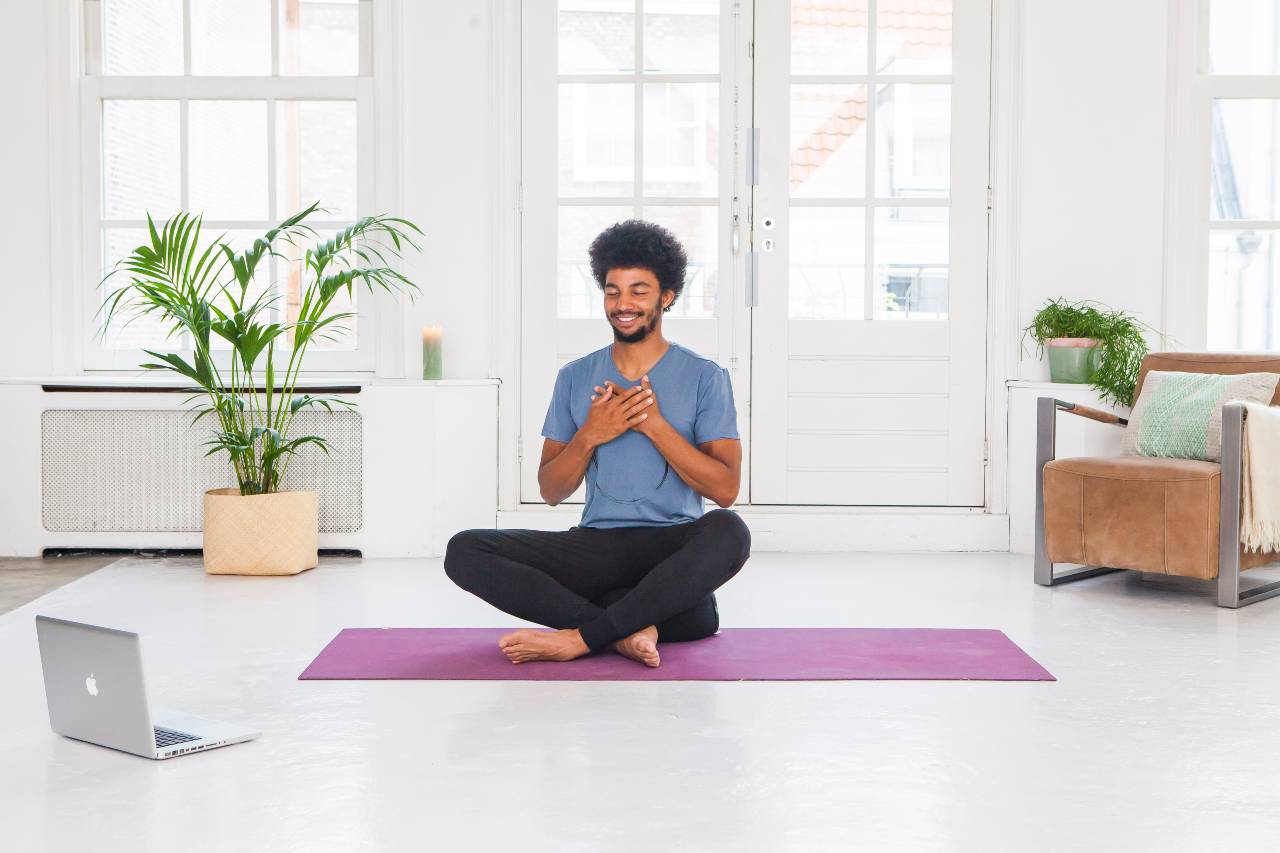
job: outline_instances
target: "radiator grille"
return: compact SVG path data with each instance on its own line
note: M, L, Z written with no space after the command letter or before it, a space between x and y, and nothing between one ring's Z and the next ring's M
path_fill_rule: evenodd
M42 412L42 519L46 531L101 531L201 531L204 490L236 486L226 453L205 457L210 431L205 419L190 427L192 413L180 410L112 410L52 409ZM323 437L331 444L328 456L315 445L304 445L290 463L281 489L303 489L318 492L320 532L357 532L362 526L362 432L359 412L302 412L296 414L289 429L292 437L309 434Z

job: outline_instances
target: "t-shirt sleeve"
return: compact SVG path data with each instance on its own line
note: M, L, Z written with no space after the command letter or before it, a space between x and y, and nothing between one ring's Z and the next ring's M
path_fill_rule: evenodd
M567 370L562 368L557 375L552 395L541 432L542 436L563 443L568 443L576 433L577 429L572 417L570 406L570 398L571 380Z
M710 441L727 438L738 439L737 418L730 378L727 369L714 365L702 371L699 380L697 407L693 430L695 446Z

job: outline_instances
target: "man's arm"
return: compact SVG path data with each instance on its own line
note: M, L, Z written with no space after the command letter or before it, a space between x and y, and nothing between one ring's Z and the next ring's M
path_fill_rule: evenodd
M588 445L580 431L567 443L545 438L538 473L540 493L544 501L551 506L555 506L573 493L582 481L595 448Z
M739 439L721 439L705 442L695 447L685 439L664 419L652 429L645 432L676 473L696 492L712 500L719 506L727 508L735 502L740 487L741 461L741 443Z

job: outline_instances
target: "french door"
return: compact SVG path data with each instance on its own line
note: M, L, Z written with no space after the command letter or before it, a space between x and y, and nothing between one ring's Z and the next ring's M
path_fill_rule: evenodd
M985 0L922 3L917 0L850 0L837 9L823 0L759 1L755 8L755 126L759 128L760 171L753 198L753 259L760 283L748 289L752 297L752 502L757 503L947 505L981 505L984 501L984 386L988 157L989 3Z
M585 252L592 238L610 223L635 216L671 227L687 248L691 264L685 292L664 320L664 335L730 368L746 454L740 504L981 505L983 501L983 425L989 0L755 0L530 0L522 5L522 77L521 500L536 503L541 424L558 366L612 340Z

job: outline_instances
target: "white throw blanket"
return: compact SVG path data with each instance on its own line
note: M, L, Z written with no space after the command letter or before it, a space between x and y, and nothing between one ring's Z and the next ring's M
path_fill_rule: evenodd
M1246 401L1242 457L1241 543L1250 551L1280 551L1280 408Z

